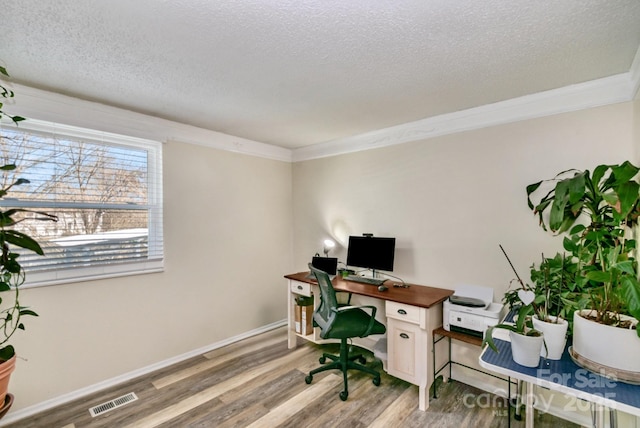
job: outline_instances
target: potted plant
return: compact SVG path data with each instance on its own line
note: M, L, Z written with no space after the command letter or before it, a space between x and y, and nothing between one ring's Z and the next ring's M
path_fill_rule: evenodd
M515 322L504 322L490 327L485 331L482 346L487 345L496 352L498 351L493 339L494 329L504 329L509 331L513 360L518 364L529 367L537 367L544 345L544 334L534 327L531 317L537 307L535 294L531 287L522 281L502 245L499 246L516 276L519 287L506 293L502 300L508 305L512 312L517 311L517 315L513 316Z
M482 346L487 345L496 352L499 352L494 342L493 335L495 329L504 329L509 331L513 360L518 364L528 367L537 367L539 364L540 357L544 344L544 338L543 333L533 327L530 315L534 309L531 304L536 296L529 290L520 289L520 295L523 299L519 308L517 314L514 318L515 323L504 322L488 328L484 335Z
M639 169L628 161L618 165L599 165L592 171L569 170L562 172L552 179L538 182L527 187L528 205L538 217L542 228L558 234L565 233L563 241L564 247L572 256L578 265L575 279L576 285L583 295L583 310L575 311L574 315L572 356L580 363L593 370L614 371L620 380L640 381L640 359L627 357L631 355L640 355L640 332L636 326L640 317L640 284L638 280L638 265L635 257L636 245L633 232L638 220L640 193L640 186L637 181ZM541 189L542 185L550 185L550 190L535 203L531 200Z
M532 321L535 328L543 332L547 349L546 358L554 360L559 360L564 352L566 345L567 334L569 325L568 319L574 312L573 300L568 297L575 285L575 264L563 254L558 253L554 258L543 258L539 266L532 265L530 273L532 281L535 285L535 289L537 308L536 313L532 316Z
M575 280L576 264L570 259L559 253L552 258L547 258L543 255L539 266L532 265L530 271L532 285L525 284L518 274L505 251L501 246L503 252L517 277L512 282L518 281L519 287L506 292L502 300L512 311L522 305L522 296L523 290L528 290L534 297L526 316L530 316L534 328L543 333L545 345L541 352L541 356L550 359L559 360L564 352L569 324L568 320L575 308Z
M43 256L43 250L36 240L15 228L17 224L29 219L57 221L57 217L46 213L26 209L14 208L0 209L0 418L7 411L11 404L11 395L7 393L9 378L15 367L16 355L14 347L8 343L11 337L19 330L24 330L23 317L37 315L34 311L20 304L20 286L25 282L25 272L19 261L20 254L14 250L18 248L34 252ZM4 198L12 187L29 183L26 179L16 178L0 189L0 199ZM0 103L0 119L4 116L9 117L16 124L25 119L21 117L8 115L2 109L4 104ZM4 98L11 98L14 94L4 86L0 84L0 95ZM9 174L17 168L14 164L0 166L0 171L4 174ZM0 73L8 77L6 70L0 66Z

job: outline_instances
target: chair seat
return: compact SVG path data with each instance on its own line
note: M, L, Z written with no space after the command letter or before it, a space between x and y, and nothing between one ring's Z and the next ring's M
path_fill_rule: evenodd
M371 318L370 314L361 309L353 309L338 314L335 321L326 332L321 332L321 337L327 339L338 339L356 337L363 337L367 331ZM386 328L380 321L374 320L374 324L372 330L368 335L375 334L385 334Z

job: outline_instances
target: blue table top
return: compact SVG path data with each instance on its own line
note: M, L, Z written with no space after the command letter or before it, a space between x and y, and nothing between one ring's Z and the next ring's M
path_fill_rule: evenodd
M640 385L634 385L610 379L590 371L574 363L569 354L567 346L560 360L551 360L541 357L538 367L532 368L519 365L513 361L510 342L498 339L494 339L495 343L499 351L498 353L487 347L480 356L481 363L485 368L494 369L502 374L566 393L613 408L640 416ZM640 356L630 356L630 358L636 358Z

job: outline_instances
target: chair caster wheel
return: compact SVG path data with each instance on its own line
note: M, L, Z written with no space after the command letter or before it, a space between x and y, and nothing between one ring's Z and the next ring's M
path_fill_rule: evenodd
M377 377L373 379L372 382L375 386L379 386L381 384L381 380L380 377Z
M340 392L339 396L342 401L346 401L348 397L348 393L347 391L344 391Z
M360 356L358 361L362 364L364 364L362 365L366 364L366 358L364 356Z
M305 378L305 383L307 384L311 384L312 380L313 380L313 376L311 375L307 375Z
M324 364L326 362L326 358L323 356L319 358L319 362L320 364Z

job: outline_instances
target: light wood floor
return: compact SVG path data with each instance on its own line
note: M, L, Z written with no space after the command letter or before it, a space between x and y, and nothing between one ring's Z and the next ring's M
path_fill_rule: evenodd
M301 340L297 350L287 350L285 328L280 328L188 360L176 365L14 423L10 427L76 428L87 427L267 427L414 427L507 427L506 409L499 398L492 407L474 405L477 397L486 393L458 382L450 382L439 387L439 398L431 401L429 410L423 413L417 409L417 387L382 373L382 384L376 388L368 375L352 372L349 376L349 399L344 403L337 397L343 386L339 372L331 371L316 375L311 386L304 382L305 373L319 365L318 358L324 349L333 352L337 347L331 345L320 347ZM139 400L92 418L87 408L121 396L134 391ZM576 426L548 415L536 414L536 427L572 427ZM525 423L512 420L512 427L522 427Z

